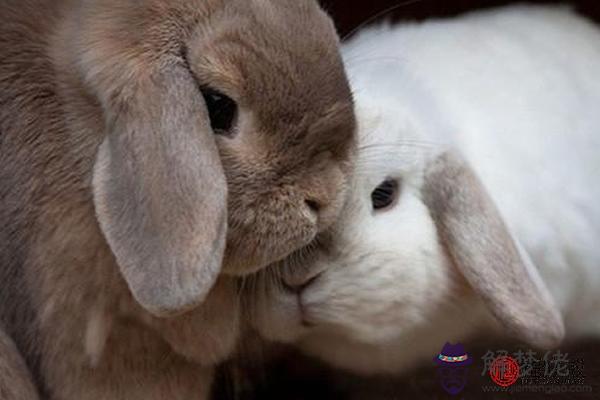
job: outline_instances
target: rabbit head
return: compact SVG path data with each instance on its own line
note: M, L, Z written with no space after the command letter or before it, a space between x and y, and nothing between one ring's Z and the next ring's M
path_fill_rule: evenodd
M480 328L499 323L504 330L537 347L550 347L558 344L563 335L562 320L536 270L511 236L494 203L472 170L459 153L445 146L431 144L429 128L410 117L410 105L362 102L357 91L357 116L359 123L358 157L348 201L327 242L318 250L305 268L304 278L283 274L281 282L265 279L259 281L252 323L262 336L270 340L297 343L307 351L338 366L362 372L398 372L433 354L448 340L460 340Z
M338 49L338 39L331 21L314 0L264 1L260 0L206 1L191 0L161 1L102 0L82 3L69 10L64 47L74 62L70 64L87 92L87 100L100 105L105 136L97 154L93 177L94 204L100 227L136 300L156 316L184 312L203 300L221 271L239 276L259 269L308 244L337 218L344 195L354 135L354 116L351 96Z

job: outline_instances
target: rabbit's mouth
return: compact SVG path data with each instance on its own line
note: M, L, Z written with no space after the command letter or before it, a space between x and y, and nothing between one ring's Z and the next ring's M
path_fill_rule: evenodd
M300 281L296 281L291 284L284 281L281 289L284 293L279 293L279 296L284 296L291 297L295 303L294 306L293 314L297 315L297 319L303 333L308 333L308 331L319 326L318 313L319 303L311 301L310 293L314 286L318 286L318 282L320 278L321 274L319 267L314 267L309 275L304 275L304 279Z
M316 236L313 241L284 259L255 274L241 279L246 281L242 289L251 303L249 308L253 314L252 322L260 334L269 340L287 343L293 343L314 330L319 328L321 324L318 318L320 308L318 303L312 303L312 292L321 285L321 274L328 264L327 260L333 242L331 234L323 233Z
M301 287L307 287L309 283L313 283L324 269L325 264L324 261L332 252L333 244L333 235L329 230L318 234L305 246L297 250L281 261L271 266L274 271L280 278L284 286L293 291Z
M314 319L312 307L307 304L303 291L317 281L307 283L305 288L293 286L286 284L278 270L269 269L260 272L252 278L243 278L252 280L243 286L250 304L249 310L252 315L250 319L255 329L265 338L272 341L286 343L293 343L318 328L318 321Z

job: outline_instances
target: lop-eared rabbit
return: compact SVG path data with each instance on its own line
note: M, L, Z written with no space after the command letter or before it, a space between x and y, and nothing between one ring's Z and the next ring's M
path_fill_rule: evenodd
M302 266L312 278L283 275L283 286L268 278L260 285L251 322L266 339L297 344L306 352L332 364L361 373L401 373L433 358L446 342L467 341L475 335L511 335L536 348L553 348L566 338L600 334L600 36L599 28L566 8L516 6L468 14L454 19L369 28L345 45L343 52L356 102L359 130L358 159L348 203L327 244L314 255L316 262Z
M201 399L209 391L213 365L230 355L239 332L238 294L232 276L246 275L309 245L336 220L344 200L353 149L355 124L352 99L339 51L339 41L331 21L314 0L57 0L7 0L0 2L0 321L23 355L44 399Z

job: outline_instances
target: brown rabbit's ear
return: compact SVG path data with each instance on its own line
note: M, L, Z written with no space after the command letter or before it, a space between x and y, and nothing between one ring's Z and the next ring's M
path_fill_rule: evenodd
M536 269L527 258L522 257L518 246L509 232L499 212L476 175L459 154L447 152L440 155L427 167L422 195L436 223L442 241L455 264L497 319L509 332L537 347L550 348L559 344L564 335L563 321Z
M133 83L105 105L107 135L98 152L93 177L94 203L100 226L134 297L146 310L160 317L183 312L195 306L203 300L215 281L221 267L227 227L226 203L227 191L225 177L209 121L205 103L193 79L185 68L174 65L163 69Z

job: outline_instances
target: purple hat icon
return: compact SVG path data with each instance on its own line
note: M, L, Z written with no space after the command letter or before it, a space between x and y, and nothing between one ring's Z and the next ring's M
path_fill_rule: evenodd
M449 367L460 367L467 366L471 365L473 360L465 350L464 346L460 343L454 344L455 345L446 342L443 347L439 355L432 360L440 366Z

